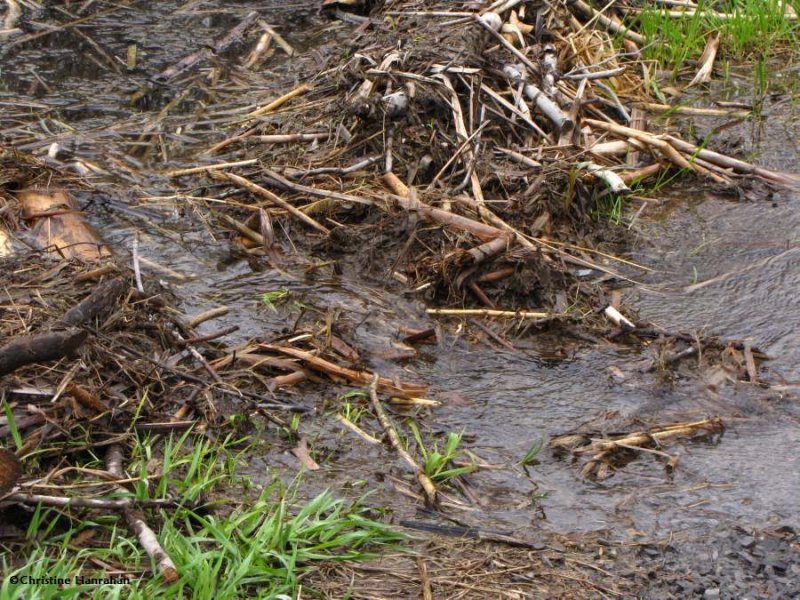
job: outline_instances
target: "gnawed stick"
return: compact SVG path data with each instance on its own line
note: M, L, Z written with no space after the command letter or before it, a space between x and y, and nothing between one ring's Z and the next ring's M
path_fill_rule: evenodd
M207 165L170 171L165 174L168 177L176 177L217 170L243 166L250 166L258 163L258 159L249 159L245 160Z
M500 105L522 120L529 127L543 138L550 142L554 142L551 135L543 130L531 119L530 114L526 114L516 106L506 100L498 93L484 83L481 83L480 89L487 95Z
M409 198L410 191L394 173L387 173L382 178L385 185L396 194L392 197L400 206L409 211L414 211L431 220L443 225L472 234L484 241L489 241L504 235L504 232L500 229L454 213L426 205L415 198Z
M746 118L752 116L753 111L744 109L718 108L683 106L676 106L647 102L643 102L636 105L650 112L659 113L668 113L672 115L701 116L714 116L736 118Z
M256 232L245 225L226 214L222 213L218 216L224 223L238 232L245 238L249 240L258 246L265 246L265 239L260 233Z
M303 84L276 99L248 114L249 117L256 117L263 116L272 112L283 106L287 102L292 99L308 92L312 88L307 84Z
M586 161L576 165L576 169L585 169L593 176L605 183L610 191L617 194L625 194L631 192L630 188L618 174L609 168L607 168L590 161Z
M800 175L772 171L710 150L704 149L680 139L670 136L666 136L667 141L681 151L685 152L714 164L724 169L731 169L740 174L752 175L790 187L800 188Z
M136 535L145 551L156 563L158 569L162 575L164 582L168 584L177 581L179 576L177 568L172 560L161 545L152 529L148 526L142 517L134 511L134 503L128 498L126 504L120 507L124 518L131 531ZM107 471L121 479L124 478L122 463L123 457L122 448L118 445L111 445L108 450L106 457ZM129 493L126 489L120 486L120 490Z
M729 179L716 173L701 165L695 160L691 160L685 156L661 136L655 136L646 132L613 123L588 119L584 119L583 124L630 137L645 143L657 150L677 166L684 169L702 174L722 184L730 185Z
M271 45L273 38L271 34L266 32L261 35L258 42L252 51L246 58L243 64L244 68L251 68L261 61L264 56L268 51Z
M723 169L730 169L739 174L751 175L789 187L800 188L800 176L792 174L772 171L751 164L710 150L704 149L673 136L655 136L645 132L620 125L591 119L584 119L583 124L613 133L638 140L661 150L664 155L680 167L708 173L707 169L690 163L681 153L706 161ZM713 177L719 178L718 174Z
M336 413L335 418L341 425L354 433L359 437L368 443L375 445L380 444L380 441L359 427L340 413Z
M296 53L295 49L273 28L269 24L262 20L258 20L258 25L268 34L272 36L277 45L290 57L295 55Z
M311 367L315 369L336 377L340 377L354 383L362 385L368 384L373 374L366 371L358 371L341 366L319 357L309 352L286 346L277 346L264 343L258 345L263 349L270 350L293 356L302 360ZM427 391L427 386L417 384L401 383L396 383L386 378L380 378L379 382L381 386L391 393L403 396L417 397Z
M442 309L433 308L425 310L428 315L449 316L460 316L464 317L471 316L502 317L528 319L550 319L562 316L556 313L552 313L532 311L512 311L488 309Z
M573 0L566 3L569 7L573 7L584 16L597 21L602 27L611 32L621 34L627 39L639 45L643 45L645 41L643 37L639 34L634 32L618 22L596 10L587 3L582 0Z
M472 258L474 264L479 264L489 258L509 249L512 242L512 237L507 235L501 235L493 240L474 247L466 251Z
M187 324L189 328L193 329L205 322L228 314L230 309L224 305L204 311L188 320Z
M266 199L277 206L282 208L308 225L325 234L329 234L330 230L313 219L269 190L262 187L241 176L230 173L222 173L218 176L224 177L238 186Z
M121 510L130 506L132 502L139 506L166 508L180 506L178 502L171 500L132 500L128 498L117 499L113 498L98 498L33 494L20 491L3 498L3 502L17 503L32 506L40 504L46 506L116 510Z
M660 443L676 437L691 435L699 431L714 432L722 431L723 425L722 420L718 417L714 417L687 423L680 423L672 425L654 428L649 431L632 433L620 438L611 440L599 439L592 440L588 445L576 448L572 451L576 454L598 453L612 451L623 445L627 447L634 446L644 446L655 443Z
M320 141L327 140L331 134L327 132L318 132L316 133L277 134L265 135L254 135L249 137L254 141L258 141L265 144L277 144Z
M315 188L290 181L273 171L268 169L264 169L264 174L276 184L277 186L287 190L319 197L367 205L373 205L372 200L355 196L348 194Z
M427 504L433 507L436 503L436 488L432 480L425 474L423 470L404 448L398 435L391 422L380 403L377 393L377 389L380 377L376 372L369 387L369 392L371 400L376 416L389 440L391 445L402 459L414 470L418 480L423 488Z
M248 119L264 116L273 112L290 100L309 91L311 88L308 84L304 84L287 93L274 100L266 105L255 110L247 115ZM223 140L203 152L203 154L213 154L233 143L247 138L255 134L259 128L257 124L239 134L234 135Z

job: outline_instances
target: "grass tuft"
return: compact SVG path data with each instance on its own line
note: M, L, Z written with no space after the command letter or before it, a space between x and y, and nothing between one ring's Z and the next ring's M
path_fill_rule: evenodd
M296 598L302 576L323 562L368 560L387 547L395 549L408 537L383 522L381 513L364 505L364 497L352 502L335 498L329 490L304 503L297 499L298 483L287 488L277 479L250 502L244 496L244 482L238 481L235 472L242 441L229 437L220 443L189 433L159 442L157 436L140 438L134 450L131 472L140 476L131 496L139 500L172 498L182 503L178 508L146 512L146 518L156 532L163 547L175 563L181 578L171 586L164 586L158 576L152 574L150 560L116 514L80 513L37 507L28 524L26 542L7 549L0 545L0 563L4 576L0 589L0 600L75 598L153 598L157 599L190 598L201 600L251 598ZM80 585L80 577L105 578L127 576L129 584ZM19 577L69 579L67 586L56 583L20 584ZM236 499L226 499L225 494L237 494Z
M797 48L800 25L785 15L786 0L724 0L720 2L711 2L700 0L695 15L677 18L669 16L662 6L649 2L638 17L640 31L647 41L645 57L658 62L662 68L671 68L676 75L688 62L697 60L702 53L708 36L718 32L720 36L720 51L722 59L740 62L757 62L784 48ZM731 18L720 18L709 13L730 13ZM800 2L788 2L796 11L800 11Z

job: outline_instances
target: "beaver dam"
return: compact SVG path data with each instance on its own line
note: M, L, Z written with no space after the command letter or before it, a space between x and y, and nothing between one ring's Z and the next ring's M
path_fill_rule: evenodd
M772 0L618 2L337 0L56 2L6 0L0 32L0 451L0 598L788 598L800 594L797 517L798 371L800 190L796 3Z

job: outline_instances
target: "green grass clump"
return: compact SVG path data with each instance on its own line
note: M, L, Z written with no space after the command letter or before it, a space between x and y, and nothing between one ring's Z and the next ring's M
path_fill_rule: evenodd
M412 431L418 450L422 457L422 469L429 478L436 483L443 483L456 477L476 471L475 465L454 466L454 462L461 453L459 448L464 434L449 432L442 447L436 441L430 448L425 445L418 427L413 422L409 422L409 426Z
M638 23L639 29L646 40L645 57L659 62L662 67L670 67L677 73L686 61L697 60L705 47L708 36L718 33L720 37L720 57L738 62L762 60L781 49L798 47L798 33L800 25L786 16L785 11L786 0L724 0L720 2L711 2L700 0L695 15L677 18L668 16L663 6L647 2L645 9L639 14ZM733 17L723 19L703 12L729 13ZM787 3L800 12L800 2L794 0Z
M157 439L144 438L136 445L130 470L143 478L130 496L139 500L178 499L183 505L174 508L145 511L145 517L178 569L179 580L167 587L158 575L150 573L151 561L117 514L74 512L71 518L54 509L38 507L33 514L25 540L0 548L0 567L4 576L0 585L0 600L43 600L67 598L110 599L114 598L155 599L192 598L200 600L250 598L296 598L301 576L323 561L353 561L370 559L379 548L395 547L407 537L385 524L376 510L366 507L362 499L352 502L336 498L327 490L305 503L297 500L297 483L288 489L277 479L252 500L246 499L245 486L235 476L237 441L230 439L215 443L199 435L190 440L189 433L179 438L170 438L156 446ZM130 583L81 585L79 577L103 578L127 573ZM67 579L71 584L46 583L21 584L21 577ZM216 499L198 509L198 501ZM153 476L153 464L158 465L159 475Z

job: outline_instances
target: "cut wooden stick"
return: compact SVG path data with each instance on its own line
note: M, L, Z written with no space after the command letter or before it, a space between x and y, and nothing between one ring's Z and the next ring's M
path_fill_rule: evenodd
M229 306L220 306L202 312L188 320L187 324L189 328L193 329L205 322L225 315L229 313Z
M339 413L336 413L335 417L338 422L343 426L354 433L363 440L368 443L374 445L380 444L380 440L377 439L363 430L354 423Z
M166 176L171 177L176 177L217 170L227 169L237 167L254 165L258 163L258 159L250 159L240 161L221 163L194 167L170 171L166 173Z
M373 204L372 200L355 196L348 194L315 188L290 181L277 173L269 169L264 169L264 174L279 186L287 190L319 197L353 203L369 205Z
M582 0L573 0L567 3L568 7L573 7L584 16L596 21L603 28L613 33L621 34L627 39L641 46L646 42L640 34L634 32L617 21L605 15L591 7L590 5Z
M320 141L328 139L331 133L325 132L319 132L317 133L278 134L270 135L257 135L249 136L252 140L267 144L295 143L299 142Z
M154 562L163 579L164 583L168 584L177 581L179 574L175 564L160 544L156 535L144 520L143 516L134 510L134 503L128 498L126 504L120 507L124 518L129 528L137 537L141 545ZM107 471L120 479L124 478L122 463L123 456L121 447L117 444L110 446L106 457ZM119 485L120 490L128 494L128 490Z
M273 28L269 24L262 20L258 20L258 24L267 34L271 35L275 42L289 57L294 56L295 50L288 41L284 38Z
M410 211L414 211L431 220L454 229L470 233L485 241L489 241L505 234L502 230L454 213L426 205L417 200L409 198L411 191L392 173L387 173L382 178L384 183L397 194L390 197L402 207Z
M315 220L281 198L276 194L271 191L260 186L241 176L230 173L221 174L234 184L268 200L277 206L282 208L308 225L325 234L329 234L330 230Z
M265 54L269 51L273 38L272 34L266 32L261 35L258 42L254 48L244 61L243 66L246 68L252 68L261 61Z
M458 316L462 317L471 316L499 317L510 318L535 319L549 319L561 317L562 315L554 313L531 311L514 311L487 309L441 309L433 308L425 310L427 314L441 316Z
M373 374L366 371L358 371L341 366L319 357L309 352L286 346L277 346L263 343L258 346L263 349L286 354L300 359L313 369L338 377L359 385L367 385L372 379ZM424 394L428 386L398 382L397 385L394 381L384 378L380 378L379 383L382 388L396 395L416 397Z
M577 164L576 168L585 170L593 176L605 183L610 191L617 194L625 194L631 191L625 181L615 172L607 168L590 161Z
M650 112L661 113L668 113L677 115L698 116L715 116L735 118L748 118L754 113L750 110L723 108L695 107L689 106L673 106L662 104L644 102L637 105Z
M712 75L714 62L716 58L720 43L720 38L719 34L714 34L709 37L703 52L699 60L699 67L697 72L687 87L688 88L700 83L706 83L710 81Z
M402 443L397 433L390 420L386 414L380 402L377 394L377 390L380 378L376 372L373 377L369 387L370 396L373 408L380 423L392 446L399 456L414 470L415 474L423 489L425 495L426 501L429 506L435 506L436 502L437 492L436 488L432 480L426 475L424 471L404 448Z
M737 173L755 176L791 187L800 187L800 175L772 171L710 150L704 149L680 139L670 136L665 136L669 143L678 149L726 169L732 169Z

